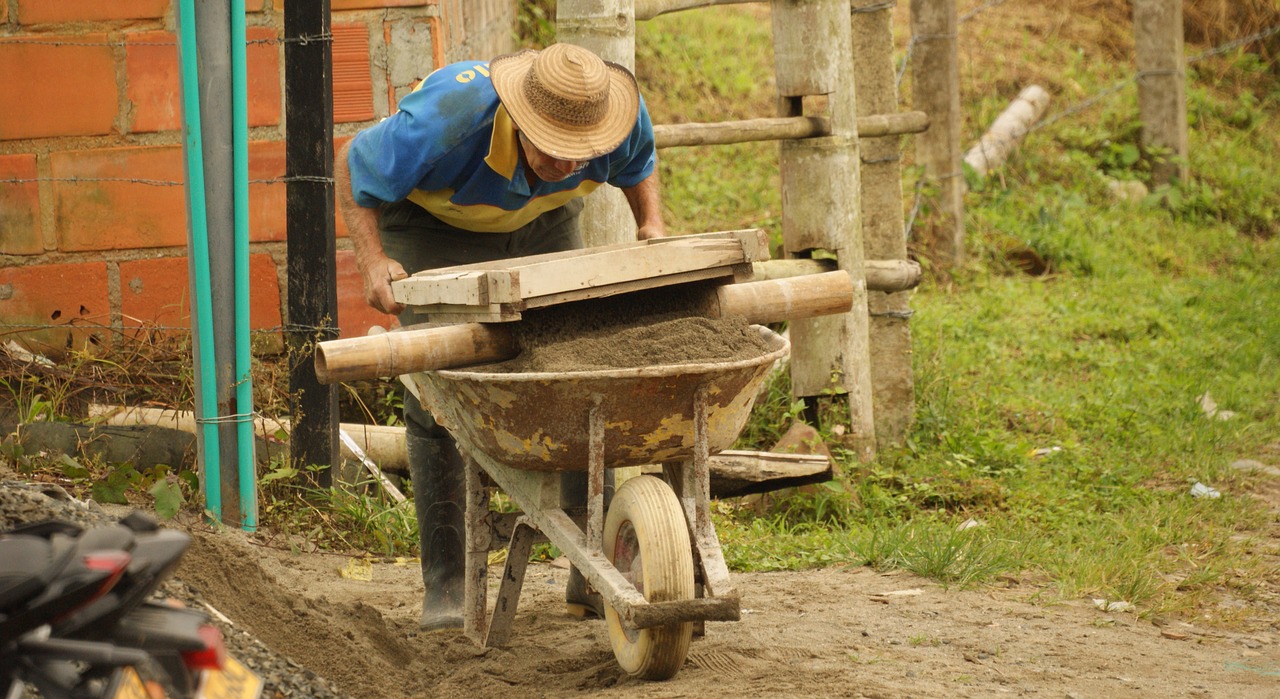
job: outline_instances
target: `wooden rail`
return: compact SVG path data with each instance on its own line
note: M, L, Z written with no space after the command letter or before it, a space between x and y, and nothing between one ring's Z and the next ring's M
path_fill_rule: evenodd
M912 289L919 285L922 275L922 269L916 261L904 260L864 260L864 267L867 290L890 293ZM836 260L802 259L778 259L753 263L753 281L764 281L829 272L837 269Z
M648 20L665 13L677 11L717 5L740 4L760 1L758 0L636 0L634 12L636 21Z
M797 116L792 117L760 118L726 122L669 124L653 126L657 148L685 146L716 145L771 140L796 139L830 136L830 123L826 117ZM894 114L864 116L857 119L858 137L863 138L919 133L927 130L929 122L927 113L914 111Z

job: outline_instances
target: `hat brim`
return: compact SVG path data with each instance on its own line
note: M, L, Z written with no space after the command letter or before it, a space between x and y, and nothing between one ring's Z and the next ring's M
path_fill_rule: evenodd
M615 150L634 128L639 110L638 85L630 72L620 65L605 61L609 79L609 108L604 119L595 124L583 126L563 123L547 117L533 108L523 94L522 83L539 52L528 49L498 57L490 61L491 80L500 99L519 129L540 152L562 160L584 161L605 155Z

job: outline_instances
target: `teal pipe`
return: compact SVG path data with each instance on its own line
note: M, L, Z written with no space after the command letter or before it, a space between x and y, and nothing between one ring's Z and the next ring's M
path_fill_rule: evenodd
M202 426L206 509L212 513L215 521L221 521L221 461L217 423L216 380L208 235L201 131L194 0L179 0L178 24L180 36L179 48L186 176L191 255L194 266L197 326L196 338L201 354L198 370L201 391L196 418Z
M231 49L234 204L235 336L235 362L237 415L238 476L242 529L256 532L256 468L253 413L250 332L248 160L247 93L245 0L231 0L230 16L231 20L230 45Z

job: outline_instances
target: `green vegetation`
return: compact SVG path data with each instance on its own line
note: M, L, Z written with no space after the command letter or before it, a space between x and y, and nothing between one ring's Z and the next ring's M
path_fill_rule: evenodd
M1280 291L1269 272L1280 262L1280 173L1276 169L1279 92L1275 65L1239 50L1194 63L1189 79L1192 179L1126 203L1111 196L1108 180L1143 180L1157 154L1141 152L1135 86L1121 84L1110 98L1034 130L1006 165L984 181L971 177L966 203L967 261L961 268L930 274L911 300L918 419L905 445L882 448L875 463L859 464L838 446L839 405L827 409L822 425L846 478L814 492L719 508L716 523L732 567L747 570L792 569L837 564L906 569L949 585L968 586L1006 577L1047 582L1044 594L1126 601L1149 613L1208 608L1220 589L1247 595L1251 583L1277 577L1275 544L1266 541L1276 515L1252 495L1264 477L1229 466L1238 459L1261 459L1280 442ZM743 117L712 109L729 102L768 114L771 107L755 81L743 89L735 75L771 73L768 28L752 11L678 14L647 24L638 39L639 71L648 84L703 98L698 108L650 99L657 123ZM723 161L708 148L663 151L664 193L674 221L694 230L757 225L778 236L775 151L737 152ZM1009 58L966 63L966 131L973 142L1020 86L1000 90ZM767 449L800 411L790 402L785 377L778 377L744 434L741 447ZM1053 78L1100 91L1125 77L1114 61L1088 61L1082 48ZM729 30L749 49L726 52L710 38ZM1193 498L1189 490L1199 481L1223 493L1219 498ZM1234 417L1215 420L1201 404L1206 395ZM718 188L761 199L744 209ZM911 196L914 172L908 167L904 190ZM731 53L736 69L717 67ZM678 33L709 39L680 42Z

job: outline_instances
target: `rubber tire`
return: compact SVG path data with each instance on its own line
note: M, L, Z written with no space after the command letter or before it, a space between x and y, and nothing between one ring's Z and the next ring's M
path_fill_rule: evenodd
M643 475L628 480L616 491L604 522L603 551L606 558L625 574L638 563L643 568L635 586L649 602L692 600L695 593L692 549L686 520L678 499L668 484L655 476ZM690 621L636 630L628 634L612 606L605 604L605 615L610 641L616 658L622 668L631 675L646 680L663 680L672 678L684 664L692 636L694 624ZM615 560L618 555L630 560Z

